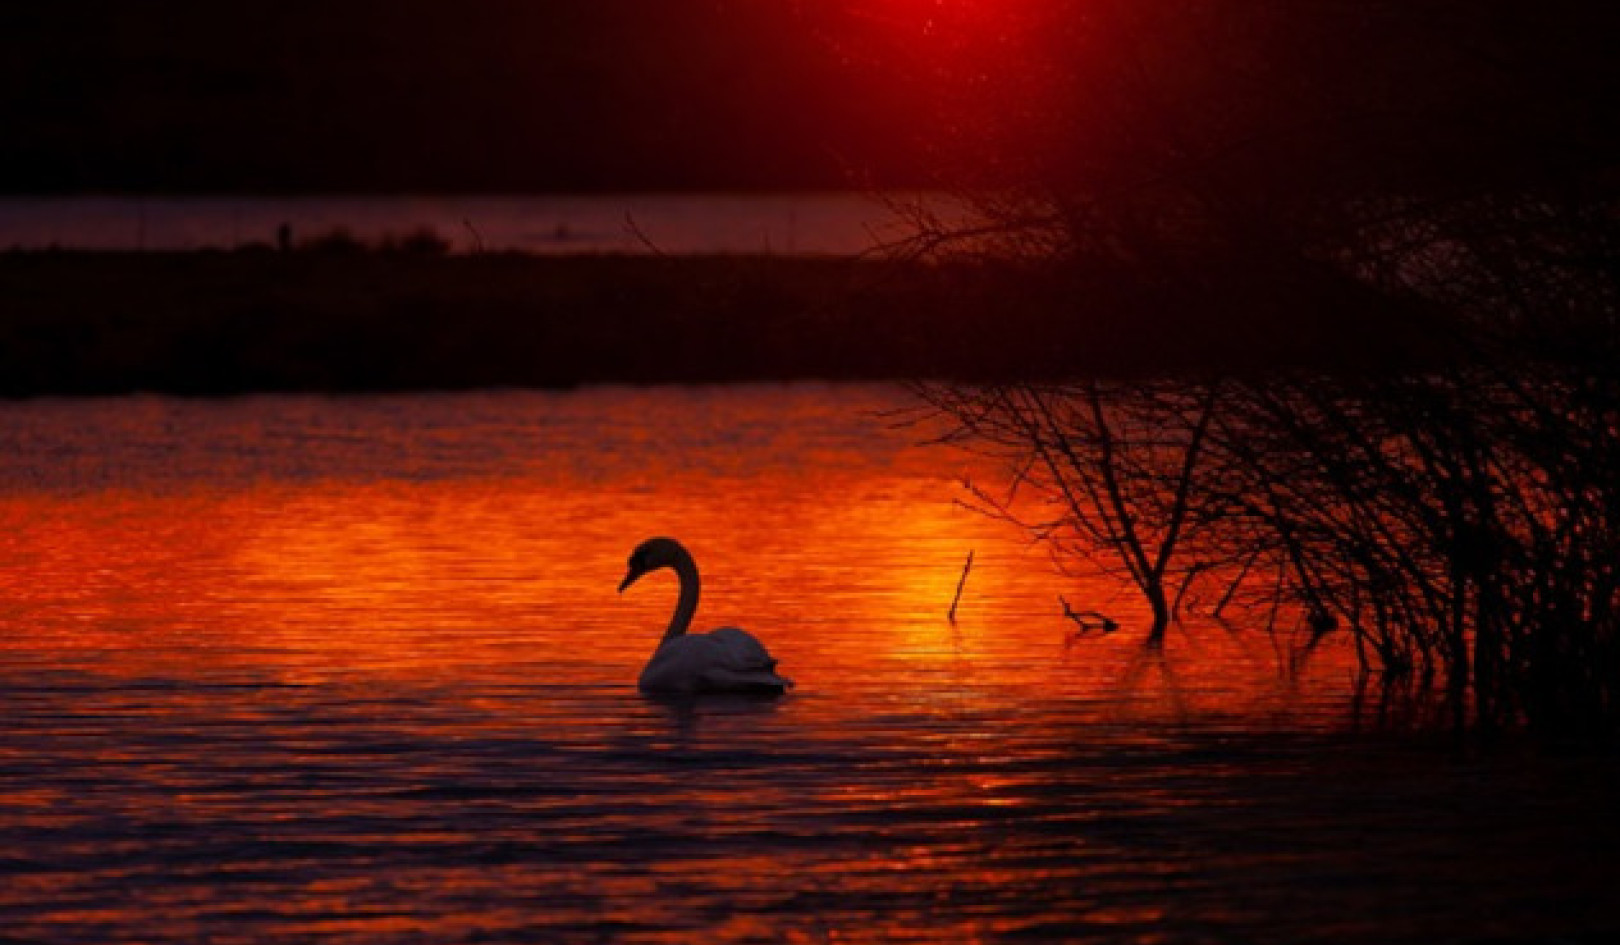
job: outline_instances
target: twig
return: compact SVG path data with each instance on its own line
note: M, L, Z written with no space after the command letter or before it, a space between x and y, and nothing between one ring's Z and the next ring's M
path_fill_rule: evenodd
M1212 616L1218 620L1222 617L1224 611L1235 595L1254 564L1260 556L1260 551L1257 549L1250 554L1238 574L1233 580L1213 611Z
M631 212L627 211L624 217L624 223L627 234L641 244L645 250L655 256L662 257L667 255L664 250L645 233Z
M956 610L969 573L973 562L974 553L971 549L968 554L948 612L948 619L953 625L956 621Z
M482 255L485 251L485 244L481 234L471 221L470 219L464 218L462 222L465 227L472 235L474 243L474 252Z
M1118 629L1118 623L1111 618L1097 611L1092 610L1082 611L1075 611L1063 595L1059 595L1059 599L1063 606L1065 617L1075 622L1080 628L1076 633L1083 634L1093 629L1100 629L1105 633L1111 632Z

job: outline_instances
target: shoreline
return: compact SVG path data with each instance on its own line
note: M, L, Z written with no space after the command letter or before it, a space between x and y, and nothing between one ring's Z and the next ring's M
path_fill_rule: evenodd
M1182 317L1114 318L1076 306L1051 274L1014 264L932 263L861 257L749 255L698 256L467 254L336 244L319 249L149 252L48 250L0 252L0 396L151 394L205 395L271 392L382 392L499 388L565 388L583 385L800 381L991 380L1273 366L1312 359L1312 351L1344 352L1342 332Z

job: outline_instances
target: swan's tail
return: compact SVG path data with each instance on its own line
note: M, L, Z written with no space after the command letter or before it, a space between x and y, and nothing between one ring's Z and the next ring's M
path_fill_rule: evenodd
M737 692L782 693L795 686L793 681L769 669L738 671L715 666L704 674L704 688Z

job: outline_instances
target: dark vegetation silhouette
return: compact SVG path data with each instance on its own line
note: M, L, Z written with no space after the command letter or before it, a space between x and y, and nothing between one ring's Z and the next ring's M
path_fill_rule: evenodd
M1030 12L999 40L1017 54L1004 74L936 78L957 124L974 128L985 186L971 189L982 217L967 227L919 216L928 232L897 250L933 258L1016 259L1052 288L1038 300L1053 338L1124 323L1184 340L1160 363L1128 362L1098 376L1083 365L1003 383L920 385L965 442L1006 458L1017 491L993 493L992 511L1017 518L1064 555L1083 554L1129 576L1153 607L1152 643L1182 605L1300 625L1300 657L1328 635L1349 634L1385 698L1438 707L1458 732L1528 727L1554 741L1620 743L1620 155L1620 76L1606 39L1620 33L1620 11L1599 4L1482 2L1256 4L1100 1ZM1208 341L1200 357L1184 358L1186 333ZM975 110L973 103L1012 100L1028 107Z
M623 255L546 256L507 252L451 253L444 237L425 229L367 243L340 229L229 251L159 252L0 251L0 396L148 392L218 394L272 391L369 391L572 386L577 384L889 379L912 376L979 376L1041 355L1039 336L1015 318L1001 324L1016 330L996 345L979 316L1017 281L1015 275L981 266L831 257Z

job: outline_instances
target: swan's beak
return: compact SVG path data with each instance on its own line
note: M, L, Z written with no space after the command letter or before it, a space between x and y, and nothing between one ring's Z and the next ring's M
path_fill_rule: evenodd
M626 574L617 591L622 594L624 590L637 581L645 572L631 571Z

